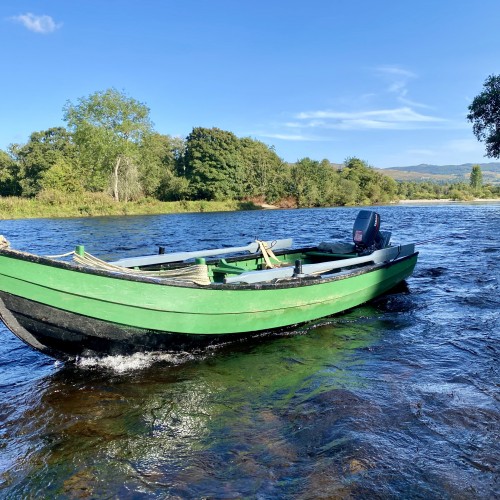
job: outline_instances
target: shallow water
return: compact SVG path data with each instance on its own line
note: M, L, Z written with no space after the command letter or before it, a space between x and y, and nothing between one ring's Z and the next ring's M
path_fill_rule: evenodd
M5 498L322 498L494 498L499 496L500 414L499 398L500 268L500 205L379 206L383 229L393 230L393 242L440 240L419 245L420 257L414 274L400 290L354 310L274 336L228 345L197 355L150 354L80 361L77 365L64 365L31 350L0 325L0 497ZM156 252L155 244L166 244L169 251L243 245L254 239L294 238L297 245L349 236L357 209L314 209L303 210L57 220L1 221L0 230L16 248L43 254L62 253L83 242L91 253L107 258Z

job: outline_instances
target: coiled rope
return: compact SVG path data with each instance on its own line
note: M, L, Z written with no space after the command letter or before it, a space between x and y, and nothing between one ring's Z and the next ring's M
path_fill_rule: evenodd
M162 277L166 279L187 281L202 285L207 285L211 283L208 274L208 266L205 264L196 264L176 269L167 270L147 271L127 268L108 263L86 252L82 256L74 251L71 251L66 253L58 255L46 255L45 257L51 259L58 259L73 256L73 260L78 264L84 266L103 270L138 276ZM2 235L0 235L0 249L6 249L10 247L9 241Z
M0 235L0 249L6 249L10 247L10 242L2 235Z
M208 285L211 283L208 275L208 266L205 264L196 264L181 268L168 270L161 270L149 271L127 268L109 263L98 258L86 252L82 255L73 251L59 255L47 255L46 258L55 259L72 256L74 262L78 264L86 267L124 274L137 276L158 277L173 280L187 281L202 285Z
M108 263L86 252L85 251L83 256L73 252L73 260L78 264L94 268L138 276L145 276L158 277L175 280L189 281L197 284L204 285L210 284L210 280L208 276L208 266L205 264L196 264L186 267L168 270L163 270L147 271L127 268Z

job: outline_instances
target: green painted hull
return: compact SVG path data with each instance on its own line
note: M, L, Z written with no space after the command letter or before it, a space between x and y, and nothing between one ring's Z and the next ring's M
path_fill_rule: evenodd
M157 278L134 277L79 267L9 250L2 250L0 254L0 313L5 323L15 334L34 347L56 357L101 354L120 351L120 345L127 352L152 348L170 349L183 348L193 342L210 342L246 333L273 330L335 314L368 301L386 292L411 275L417 260L417 253L389 263L367 266L349 272L325 277L285 280L281 283L262 283L251 285L230 285L215 283L207 286L167 282Z

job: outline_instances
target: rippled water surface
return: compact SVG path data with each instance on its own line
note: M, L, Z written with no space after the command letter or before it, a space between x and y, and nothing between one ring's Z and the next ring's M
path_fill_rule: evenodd
M289 331L280 336L226 346L197 355L150 354L82 361L76 365L64 365L31 350L0 325L0 498L224 498L498 498L500 494L499 342L500 330L500 205L379 206L383 229L393 230L393 243L442 239L419 245L419 262L406 287L347 313ZM300 210L58 220L1 221L0 230L16 248L43 254L62 253L81 243L92 253L108 259L156 252L155 244L165 244L170 251L244 245L255 238L270 239L293 236L297 245L348 237L358 209L312 209Z

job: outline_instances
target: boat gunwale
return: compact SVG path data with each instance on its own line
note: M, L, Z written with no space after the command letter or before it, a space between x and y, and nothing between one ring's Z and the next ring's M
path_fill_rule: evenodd
M418 256L418 251L409 255L378 264L369 264L346 271L330 275L324 274L316 276L307 276L296 278L284 278L273 281L248 284L242 283L211 283L207 285L202 285L186 280L160 277L135 275L124 272L103 270L84 266L9 248L0 248L0 255L44 266L53 267L69 271L99 276L112 279L130 281L166 286L197 289L202 290L273 290L317 285L350 278L389 267ZM282 251L280 254L295 253L308 251L317 247L307 247ZM232 257L225 260L233 262L246 259L245 258ZM189 264L171 266L172 269L184 267ZM216 262L221 259L206 262L210 264Z

